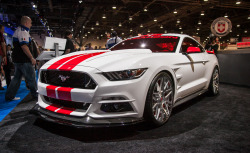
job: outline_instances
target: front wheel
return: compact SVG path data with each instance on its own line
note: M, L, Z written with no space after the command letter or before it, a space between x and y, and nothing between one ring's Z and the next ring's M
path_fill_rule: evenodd
M213 71L212 77L211 77L209 86L208 91L210 95L214 95L213 96L218 94L219 92L219 71L218 67L215 67Z
M173 106L174 94L173 80L171 78L169 74L165 72L160 72L162 73L157 74L155 78L153 80L149 88L146 100L144 113L144 117L146 121L147 121L154 126L160 126L167 122L171 114Z

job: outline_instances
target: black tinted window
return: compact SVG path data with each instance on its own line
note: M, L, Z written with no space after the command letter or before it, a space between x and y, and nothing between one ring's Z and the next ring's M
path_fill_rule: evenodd
M198 43L192 39L190 38L185 38L182 43L181 49L182 47L182 52L186 52L188 47L199 47L202 53L203 51L204 53L204 50L202 46Z
M162 36L159 35L155 36L144 36L128 39L111 48L112 51L124 49L149 49L153 52L175 52L177 46L179 41L179 37L171 36Z

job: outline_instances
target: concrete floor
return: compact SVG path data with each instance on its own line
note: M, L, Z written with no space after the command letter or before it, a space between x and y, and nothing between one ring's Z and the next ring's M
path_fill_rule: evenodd
M30 114L29 111L34 105L36 101L30 101L31 97L29 94L0 124L0 152L33 152L61 152L103 152L111 153L116 152L129 152L133 153L148 152L200 152L204 153L209 152L237 152L250 153L250 88L221 84L220 89L220 94L215 97L210 97L203 95L175 108L169 121L164 125L158 128L150 128L144 123L133 126L105 128L91 128L77 129L70 127L59 125L41 120Z

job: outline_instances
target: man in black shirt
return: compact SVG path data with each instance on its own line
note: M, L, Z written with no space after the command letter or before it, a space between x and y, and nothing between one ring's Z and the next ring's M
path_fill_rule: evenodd
M66 40L67 38L66 45L64 53L65 54L71 53L75 51L74 48L74 46L72 40L71 40L73 36L72 32L70 30L66 30L65 35Z

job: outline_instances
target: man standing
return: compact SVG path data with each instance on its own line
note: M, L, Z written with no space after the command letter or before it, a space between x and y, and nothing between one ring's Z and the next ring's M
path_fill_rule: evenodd
M65 38L67 39L64 53L62 54L66 54L71 53L75 51L74 45L71 39L72 39L73 35L71 31L70 30L66 30L65 34Z
M111 37L113 37L109 39L106 44L106 48L108 49L115 45L116 44L121 42L122 40L123 39L119 38L116 31L112 31L114 32L111 32Z
M22 76L24 76L29 85L30 91L33 98L33 99L37 100L38 95L37 94L36 89L37 91L37 87L35 79L35 71L33 65L35 65L36 61L32 55L30 49L31 38L29 32L30 29L32 25L32 20L27 16L23 16L21 19L21 24L16 30L13 36L13 41L14 49L12 54L13 56L13 60L15 67L15 71L14 76L5 95L5 100L8 101L15 100L15 96L20 86L21 80L22 80Z
M2 64L2 61L5 65L6 63L6 46L5 41L3 36L4 30L4 26L2 25L0 25L0 68ZM2 88L1 78L0 80L0 90L4 90L3 86Z

